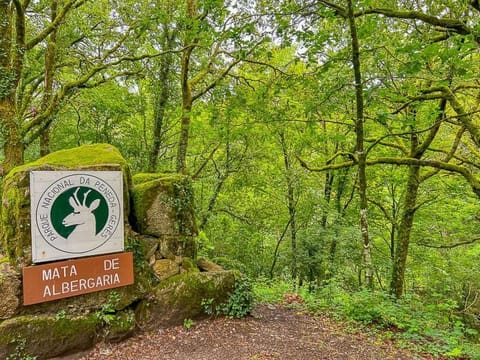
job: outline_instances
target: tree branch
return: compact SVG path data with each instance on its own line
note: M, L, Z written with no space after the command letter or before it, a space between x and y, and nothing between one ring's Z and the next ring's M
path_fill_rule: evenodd
M417 245L431 248L442 249L450 249L461 246L475 243L480 240L480 236L479 238L475 238L473 239L460 242L452 244L444 245L433 245L425 243L417 243Z
M450 30L462 35L468 35L473 34L476 42L480 44L480 36L475 35L474 31L463 22L459 20L455 19L441 17L437 17L423 13L419 11L405 11L382 8L376 8L372 9L369 9L356 13L355 16L361 16L371 14L379 14L391 18L418 20L429 24Z
M50 33L56 29L63 20L69 11L73 8L78 8L89 0L68 0L65 5L58 13L54 21L42 31L38 35L27 42L25 46L26 50L30 50L45 39Z
M470 185L475 194L480 198L480 181L465 167L437 160L425 160L413 158L383 157L372 159L367 159L366 164L370 166L375 165L386 164L402 166L409 165L425 166L456 173L464 177L465 179ZM298 157L297 157L302 167L313 172L322 172L330 170L335 170L352 167L357 163L353 161L348 161L340 163L326 165L318 168L312 168L305 162Z

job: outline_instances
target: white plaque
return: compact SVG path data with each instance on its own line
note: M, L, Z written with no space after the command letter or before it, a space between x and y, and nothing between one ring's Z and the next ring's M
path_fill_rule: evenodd
M32 259L33 263L80 257L124 251L123 200L122 171L31 171L30 176L31 209Z

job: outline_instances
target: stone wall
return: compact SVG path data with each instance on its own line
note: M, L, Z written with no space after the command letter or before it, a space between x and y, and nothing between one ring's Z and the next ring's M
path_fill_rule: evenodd
M202 316L202 300L207 298L215 304L223 303L235 285L240 274L214 267L208 272L204 266L199 267L195 258L195 237L197 232L193 210L193 196L188 177L172 174L142 174L132 177L127 163L116 148L107 144L84 146L51 154L32 163L13 169L4 179L2 189L2 204L0 222L0 290L3 295L0 299L0 358L24 358L30 356L45 359L89 348L99 341L116 341L130 335L139 327L143 329L180 324L186 319ZM31 265L30 204L29 172L33 170L118 170L122 171L124 187L124 210L125 250L133 252L135 281L133 285L27 306L23 306L22 268Z

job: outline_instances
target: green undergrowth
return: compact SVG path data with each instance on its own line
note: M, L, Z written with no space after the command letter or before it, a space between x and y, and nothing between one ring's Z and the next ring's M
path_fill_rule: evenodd
M395 341L401 347L417 352L425 352L437 357L441 356L449 358L474 359L480 359L480 344L478 331L466 325L456 303L442 298L423 299L415 295L408 295L397 301L385 292L364 290L355 292L346 291L335 284L330 284L313 292L300 288L295 291L298 297L293 296L292 286L289 282L275 280L256 282L253 286L254 297L256 303L276 303L281 302L290 307L315 314L326 313L334 318L347 324L346 330L358 331L374 333L378 337ZM287 301L294 298L292 302Z
M216 315L214 316L223 315L232 318L236 318L240 319L250 314L253 309L253 294L251 282L249 278L242 276L236 279L235 286L232 292L229 293L225 302L215 305L213 298L202 299L202 308L204 313L208 315Z

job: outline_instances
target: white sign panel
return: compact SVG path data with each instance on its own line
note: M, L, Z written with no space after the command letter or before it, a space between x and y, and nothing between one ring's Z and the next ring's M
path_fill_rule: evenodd
M124 251L123 202L123 194L122 171L32 171L30 175L31 209L32 259L34 263L42 262Z

